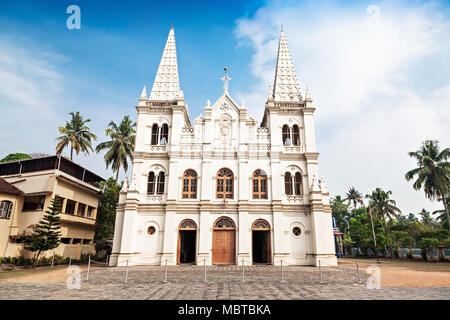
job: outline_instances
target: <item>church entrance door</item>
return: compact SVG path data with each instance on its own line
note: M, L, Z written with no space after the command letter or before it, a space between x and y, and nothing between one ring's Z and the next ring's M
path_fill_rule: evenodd
M234 223L231 219L226 217L222 217L217 220L214 225L213 233L212 256L212 264L235 264L235 227Z
M270 226L268 222L262 219L255 221L252 227L252 253L253 263L256 264L260 263L265 264L271 264L271 247Z
M179 227L177 263L195 263L196 257L196 238L197 233L196 230L197 228L195 222L191 220L185 220L181 222Z

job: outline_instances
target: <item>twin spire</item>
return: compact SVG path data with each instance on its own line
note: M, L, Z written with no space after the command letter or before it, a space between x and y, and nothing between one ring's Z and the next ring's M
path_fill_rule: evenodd
M170 30L162 56L149 99L157 101L172 101L178 98L183 97L183 93L180 89L178 71L175 37L173 25Z
M150 95L149 100L158 101L172 101L183 97L183 91L180 91L176 50L175 36L173 26L170 30L162 56ZM298 80L284 31L281 29L274 82L272 91L268 96L276 101L297 102L301 102L302 98ZM225 68L224 86L224 90L227 94L228 88L228 81L231 79L227 76ZM147 95L145 86L139 100L145 100Z
M301 102L302 100L301 93L298 80L295 69L288 46L285 34L282 27L281 30L278 51L276 68L272 96L275 101L284 101Z

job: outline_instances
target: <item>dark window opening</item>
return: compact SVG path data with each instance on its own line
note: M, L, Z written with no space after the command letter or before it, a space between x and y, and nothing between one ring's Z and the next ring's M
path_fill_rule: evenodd
M76 202L72 200L67 200L65 211L66 214L69 214L73 215L75 211L75 206Z
M45 201L45 195L40 195L42 196L36 196L24 197L23 211L34 211L43 210Z
M148 178L147 190L147 194L154 194L155 190L155 176L154 172L150 172Z
M165 176L164 172L160 172L158 175L157 190L157 194L160 195L164 194L164 190Z

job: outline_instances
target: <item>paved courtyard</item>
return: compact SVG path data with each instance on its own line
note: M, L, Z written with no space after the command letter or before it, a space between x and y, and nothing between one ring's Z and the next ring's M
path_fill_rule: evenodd
M361 284L358 284L358 277L355 270L343 268L323 268L322 282L320 282L319 268L294 266L285 267L283 275L285 281L281 282L281 268L272 266L250 266L245 268L245 282L242 282L242 267L236 266L207 266L207 283L204 282L204 270L202 266L186 265L184 266L168 266L167 283L164 283L164 267L156 266L137 266L129 267L128 283L125 283L125 267L109 268L101 267L91 268L89 281L86 281L86 271L81 274L81 289L67 289L65 283L11 283L0 282L1 299L71 299L82 300L105 299L156 299L169 300L192 299L196 300L209 299L274 299L278 300L293 299L388 299L450 299L450 288L446 287L420 288L390 287L383 287L378 290L367 289L365 283L368 276L361 273Z

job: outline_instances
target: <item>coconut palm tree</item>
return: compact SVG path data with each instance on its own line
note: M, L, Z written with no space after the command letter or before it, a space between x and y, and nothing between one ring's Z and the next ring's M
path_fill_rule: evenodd
M427 210L423 208L419 214L420 215L422 219L421 220L423 224L432 227L436 227L439 225Z
M108 127L105 131L105 135L111 138L111 140L98 144L96 148L97 153L104 149L108 149L104 157L107 169L111 163L113 172L116 172L116 182L117 184L120 168L123 167L125 172L128 170L128 165L127 158L133 159L132 154L135 144L135 132L136 123L133 123L129 116L125 116L119 125L112 121L108 125Z
M396 201L389 198L392 193L390 190L386 192L381 189L382 188L377 187L370 195L368 193L365 197L369 199L368 210L369 212L383 219L384 223L385 234L388 235L387 221L386 218L387 217L391 220L396 217L397 213L401 213L401 211L396 205ZM391 252L392 254L392 247Z
M450 230L450 216L448 204L444 199L446 194L450 191L450 163L446 160L450 158L450 147L440 151L438 141L432 140L426 140L422 145L420 149L414 152L409 152L408 155L417 160L418 168L408 171L405 175L406 180L409 181L417 177L413 185L414 190L420 190L423 186L426 197L432 200L438 199L443 202L445 211L447 216L448 225Z
M378 187L369 195L368 193L365 197L369 199L369 207L371 208L373 213L377 215L378 217L382 218L385 224L385 230L387 233L386 222L386 217L391 220L396 217L397 213L401 213L400 209L396 207L396 201L389 198L393 191L384 191Z
M445 210L437 210L432 213L433 215L438 214L437 218L436 218L440 223L443 228L446 228L450 230L449 224L448 222L448 218ZM441 197L439 200L440 201L444 201L445 198L445 200L447 207L450 207L450 192L448 192L443 200Z
M83 118L78 111L75 113L71 112L71 120L66 122L65 127L59 127L58 132L62 135L55 140L59 141L56 147L56 152L59 156L62 152L66 146L70 145L70 160L73 160L73 152L75 149L77 156L81 150L83 152L87 155L89 155L89 150L93 151L91 140L95 140L97 139L96 135L90 132L90 128L85 124L91 121L89 118L85 120Z
M356 215L357 204L363 205L363 195L358 191L357 191L355 187L350 187L348 192L346 194L346 198L345 198L342 200L348 202L349 205L353 203L355 215Z

